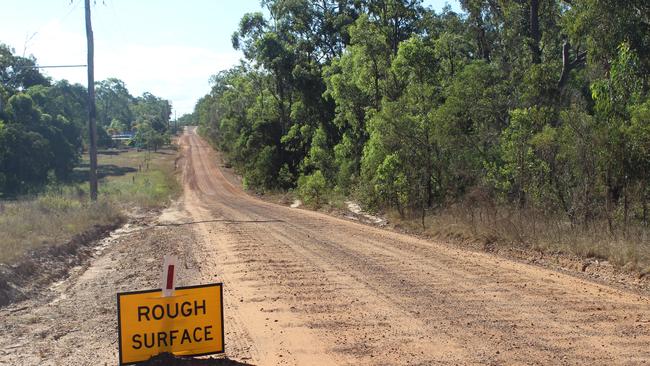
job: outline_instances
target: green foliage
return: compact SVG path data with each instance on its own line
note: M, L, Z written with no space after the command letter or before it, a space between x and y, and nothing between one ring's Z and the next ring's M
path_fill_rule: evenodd
M114 78L110 78L103 81L98 82L96 86L97 125L108 129L115 121L119 121L120 124L118 132L125 132L130 130L135 118L134 111L135 98L131 96L123 81ZM113 126L112 130L115 131L117 126Z
M139 124L135 135L132 141L134 145L140 148L146 148L147 150L151 150L156 151L164 145L168 145L171 141L171 139L169 135L165 133L161 133L152 128L150 123L146 122Z
M326 177L330 180L333 178L334 168L333 164L334 160L332 152L327 141L327 137L324 129L320 126L313 134L310 148L308 154L303 161L303 170L306 171L316 170L321 172Z
M565 218L572 227L607 220L611 233L633 220L647 223L650 176L649 48L650 36L647 26L648 5L641 1L620 2L597 0L573 1L507 1L461 0L462 15L447 9L438 14L421 6L421 1L325 1L321 2L268 0L261 3L268 11L244 15L232 43L245 54L240 65L212 77L212 91L198 102L193 114L203 134L222 150L233 165L244 175L247 186L253 189L296 188L306 200L319 201L326 190L354 195L376 208L394 208L404 215L442 209L464 202L489 201Z
M87 124L88 114L87 91L83 86L62 81L53 82L39 73L38 69L34 68L35 60L15 56L7 46L0 44L0 117L2 121L0 129L0 197L29 193L43 188L46 184L54 181L63 182L68 180L73 169L79 162L88 135ZM131 97L122 80L108 79L97 84L98 127L98 146L112 146L112 140L108 133L125 132L130 131L135 117L150 129L156 133L146 133L146 145L155 150L169 140L167 133L170 107L169 103L146 93L140 98Z
M273 187L277 181L276 180L276 174L279 170L278 163L277 149L273 146L264 146L256 155L253 161L248 164L245 176L249 184L254 187Z
M0 84L10 95L37 85L50 85L50 80L40 73L38 69L34 68L36 61L33 57L27 58L14 55L14 50L8 46L0 42Z
M646 169L650 168L650 97L645 102L631 107L631 122L625 132L629 139L628 141L632 152L633 158L637 164Z
M198 121L196 116L195 113L189 113L183 115L177 119L176 123L178 127L185 126L194 126L198 125Z
M108 133L113 134L119 134L123 132L127 131L127 125L121 121L115 118L111 120L111 122L107 129L106 129Z
M142 96L135 99L130 107L133 111L135 118L133 128L137 130L137 129L146 124L146 128L150 128L161 134L167 131L170 122L171 108L171 104L167 101L153 95L147 92L145 92ZM128 121L128 119L120 119L123 121Z
M298 193L307 205L319 206L323 203L322 199L326 194L326 190L328 186L325 177L320 170L317 170L309 175L300 176L298 180Z
M499 175L495 182L505 192L510 195L515 196L522 207L527 203L528 194L539 198L536 191L537 185L546 182L543 175L548 174L548 165L535 154L536 150L544 150L554 143L554 130L548 124L548 109L532 107L527 109L516 109L510 112L510 124L503 132L501 140L501 157L503 164Z
M336 185L344 192L348 192L358 180L359 162L358 156L355 156L356 152L355 144L352 137L347 133L345 133L342 138L340 143L334 147L334 163L337 170Z
M394 153L385 157L384 161L378 166L376 174L373 178L374 188L374 193L385 201L384 203L396 207L402 216L404 212L404 207L408 204L409 194L409 187L406 176L403 172L404 168L403 164L399 161L399 157Z

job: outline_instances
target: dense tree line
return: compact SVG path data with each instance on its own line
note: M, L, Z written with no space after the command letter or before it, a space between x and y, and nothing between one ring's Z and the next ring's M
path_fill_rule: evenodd
M488 202L561 215L574 226L606 220L612 231L632 220L647 223L650 168L650 100L648 96L650 64L650 3L643 0L461 0L462 14L447 8L438 14L417 0L264 0L267 17L260 13L245 14L232 38L233 46L246 56L240 65L212 77L212 91L198 102L194 113L204 134L223 150L232 164L241 171L248 186L263 189L296 189L307 199L316 199L330 191L351 194L376 207L391 207L403 214L423 213L460 202Z
M51 182L68 180L73 169L79 162L88 137L87 123L88 117L87 88L78 84L71 84L65 80L55 82L42 74L35 67L36 59L16 56L8 46L0 43L0 197L25 193ZM155 148L165 142L171 107L169 102L147 93L139 97L131 96L122 81L114 79L97 82L98 140L100 146L111 146L111 140L109 134L135 132L134 144Z
M125 132L135 132L133 142L136 146L155 150L169 141L171 106L170 102L146 92L141 97L135 97L130 94L123 81L114 78L111 78L98 82L96 87L97 109L97 122L99 127L110 134L117 134Z
M198 125L198 121L196 116L195 113L187 113L178 118L175 122L175 125L179 128L185 126L194 126Z

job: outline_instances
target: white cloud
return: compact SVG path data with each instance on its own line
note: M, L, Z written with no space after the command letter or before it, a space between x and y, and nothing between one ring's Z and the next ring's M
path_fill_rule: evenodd
M63 30L60 22L56 21L50 21L40 28L37 32L31 33L20 34L14 29L9 29L3 36L2 41L6 42L15 49L15 54L28 57L33 55L37 59L37 63L42 66L57 65L65 65L78 64L82 65L86 63L86 51L85 36ZM74 82L79 82L85 84L86 72L85 68L78 68L74 69L42 69L44 73L57 79L67 79Z
M209 91L208 79L212 75L237 63L241 55L233 50L218 52L209 49L179 45L150 46L133 43L110 44L99 39L95 43L95 79L100 80L110 77L115 77L124 81L132 94L139 95L146 91L162 98L171 100L174 107L179 114L191 112L197 99L201 97ZM33 54L41 65L86 64L86 40L84 34L66 30L59 21L51 21L44 26L27 45L27 54ZM43 72L56 79L67 79L72 82L76 82L86 85L86 68L76 69L47 69ZM22 54L24 39L14 34L7 39L18 54Z
M150 46L131 44L113 50L108 48L102 49L100 42L96 57L96 75L101 79L108 77L116 77L124 80L131 91L136 94L148 91L156 95L172 100L177 110L182 113L191 112L196 100L209 91L208 78L220 70L228 68L237 62L239 56L236 52L218 53L207 49L174 45L158 46Z

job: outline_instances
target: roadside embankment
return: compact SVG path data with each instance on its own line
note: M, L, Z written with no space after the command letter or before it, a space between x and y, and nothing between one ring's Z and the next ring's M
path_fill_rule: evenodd
M106 151L99 154L100 198L98 202L88 202L85 179L87 175L87 164L83 163L76 169L69 183L53 185L38 195L0 203L0 306L26 298L35 290L66 276L71 268L82 264L92 256L94 244L114 230L135 217L147 216L151 211L158 211L169 203L179 192L179 187L175 174L176 149L169 148L153 152L130 150L116 150Z

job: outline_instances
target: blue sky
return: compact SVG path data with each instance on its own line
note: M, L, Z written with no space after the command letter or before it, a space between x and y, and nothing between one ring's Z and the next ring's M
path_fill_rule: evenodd
M171 101L179 116L192 111L196 100L209 91L208 79L212 75L237 63L242 54L231 48L230 36L236 29L241 16L248 12L260 10L259 0L239 0L235 1L213 0L97 0L93 10L93 24L95 39L95 79L100 80L110 77L116 77L123 80L133 95L139 95L146 91ZM3 0L0 15L0 42L10 45L20 55L34 55L40 65L86 64L86 51L83 0ZM66 79L84 84L86 79L85 69L47 69L44 73L56 79ZM424 0L425 4L439 11L447 2L457 11L458 5L456 0Z

